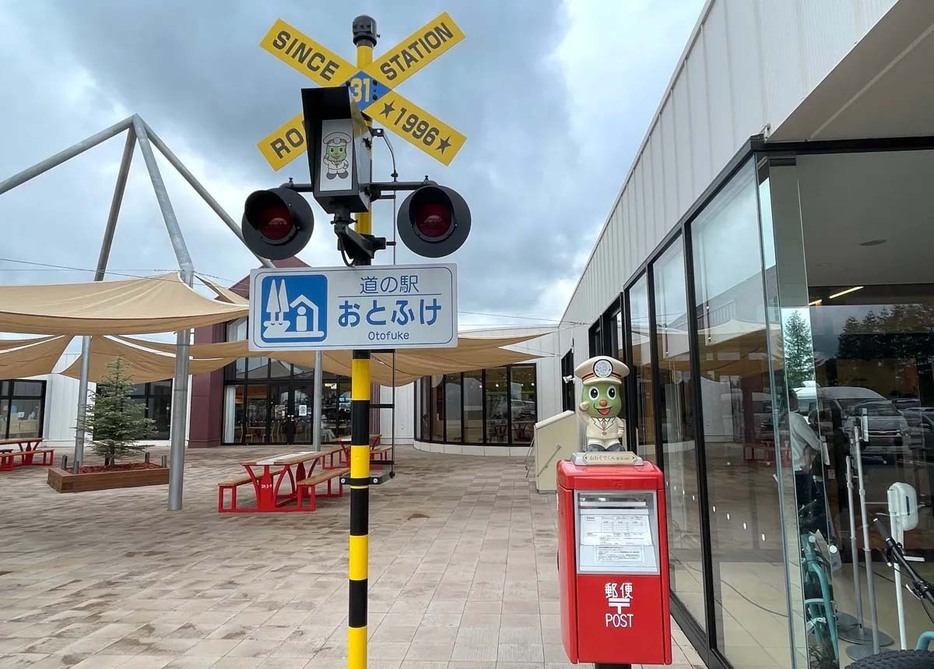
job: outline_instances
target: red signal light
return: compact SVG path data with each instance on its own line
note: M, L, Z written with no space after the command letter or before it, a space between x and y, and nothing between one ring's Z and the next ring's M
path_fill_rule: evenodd
M257 227L258 230L262 236L271 241L280 241L289 237L293 232L295 226L288 208L284 207L274 207L261 212Z
M451 209L439 203L425 203L418 208L415 214L415 226L419 235L426 240L435 241L442 239L450 234L453 223Z
M397 225L399 234L404 245L417 254L426 257L437 258L449 255L461 247L467 238L471 227L471 217L468 205L462 196L451 188L435 184L427 184L417 188L403 201L397 216Z
M251 251L261 258L276 260L293 256L307 244L312 235L314 224L314 215L308 202L297 192L289 188L275 188L277 189L255 191L246 198L241 226L244 242Z

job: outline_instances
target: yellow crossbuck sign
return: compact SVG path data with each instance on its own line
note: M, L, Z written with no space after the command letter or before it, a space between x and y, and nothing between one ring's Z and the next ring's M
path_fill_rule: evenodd
M322 86L348 85L361 111L446 166L451 162L466 141L465 136L397 93L393 88L416 73L464 39L464 34L446 11L412 34L382 56L362 69L356 67L282 20L277 20L260 43L265 50ZM256 145L273 169L279 170L306 150L303 115L299 114L265 137Z

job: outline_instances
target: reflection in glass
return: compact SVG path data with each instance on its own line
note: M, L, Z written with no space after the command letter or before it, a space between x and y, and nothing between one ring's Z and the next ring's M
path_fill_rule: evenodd
M429 383L426 383L426 379L423 379L419 385L419 421L418 425L420 440L425 441L430 441L430 404L431 406L430 394L431 388Z
M263 385L252 384L247 386L245 409L245 436L247 444L266 443L266 434L268 411L267 386Z
M272 359L270 362L270 378L283 378L288 379L291 374L291 365L277 360Z
M448 374L444 376L445 398L445 406L444 413L446 425L445 428L445 438L448 443L460 443L462 440L462 423L461 388L460 373L456 374Z
M293 388L293 398L292 413L294 424L294 434L292 443L307 444L313 442L313 404L314 388L312 383L296 384ZM322 436L322 442L326 441Z
M247 319L243 318L227 324L226 341L242 341L246 339L247 331ZM247 358L239 358L231 365L232 369L229 378L233 378L241 380L246 379L247 362Z
M486 421L487 443L508 443L508 400L506 367L486 369L484 388L486 403Z
M264 381L268 379L268 368L269 358L248 358L246 361L248 378L253 381Z
M42 403L41 399L23 398L12 397L11 403L8 434L9 438L38 437L41 433L41 423Z
M289 424L289 389L287 384L270 384L269 389L270 413L270 422L269 443L278 444L288 443L288 438L290 429Z
M768 666L786 667L790 664L787 637L775 630L788 630L785 564L773 434L768 344L755 173L751 163L739 171L691 225L697 322L697 340L708 491L716 644L725 657L739 667L754 661L753 657L768 660Z
M431 415L431 440L441 442L444 440L444 397L443 376L437 375L431 377L430 407Z
M534 425L537 419L537 408L535 382L535 366L522 365L510 367L511 382L510 386L512 421L512 435L511 442L515 444L527 444L531 443L534 430Z
M465 443L474 444L483 444L483 394L482 371L464 372L463 382L465 434Z
M170 435L172 386L172 381L159 381L149 384L149 392L147 417L154 419L154 439L168 439Z
M223 443L243 444L244 396L244 387L240 385L227 385L224 394Z
M837 485L828 485L827 495L833 533L848 548L850 532L846 477L846 455L853 456L852 430L864 410L867 416L868 440L862 443L860 451L869 520L888 513L886 501L889 488L898 481L914 487L921 509L919 526L905 534L906 553L925 557L927 562L914 565L921 575L934 581L934 568L929 564L934 555L934 515L930 512L934 485L934 375L931 370L934 338L934 295L922 296L915 287L866 287L859 293L814 306L809 311L814 350L818 361L815 381L798 390L799 411L825 435ZM873 568L880 630L898 639L898 625L893 614L894 594L887 580L892 578L892 572L877 556ZM855 606L852 565L849 560L834 577L834 592L839 609L852 612ZM918 600L905 596L906 634L911 641L931 626ZM861 546L863 520L857 494L852 511L859 545ZM812 297L838 291L838 287L823 289L811 287ZM859 579L866 590L865 565L860 564Z
M13 388L12 393L14 397L38 397L43 394L44 386L43 382L35 381L18 381L13 382Z
M694 433L694 404L691 382L684 258L680 237L653 265L655 320L659 373L658 411L661 418L661 437L668 501L670 566L671 589L703 628L705 617L701 527Z
M647 277L643 276L629 289L629 311L632 355L628 358L631 362L630 371L634 378L638 442L638 453L645 459L658 464L655 443L654 411L652 397L652 361Z

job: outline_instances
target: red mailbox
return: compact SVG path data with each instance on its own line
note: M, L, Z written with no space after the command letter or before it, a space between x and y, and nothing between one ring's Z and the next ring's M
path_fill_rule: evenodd
M558 462L558 510L559 528L558 547L562 640L571 663L618 664L670 664L672 660L669 608L669 581L665 500L662 471L647 461L636 465L602 464L581 464L584 458L598 454L575 454L576 461ZM613 454L600 454L605 461Z

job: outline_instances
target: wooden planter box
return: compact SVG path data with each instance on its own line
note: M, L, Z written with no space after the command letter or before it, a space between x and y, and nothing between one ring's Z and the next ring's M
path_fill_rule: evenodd
M49 467L47 483L60 493L77 492L169 484L169 469L160 467L147 469L123 470L118 470L110 472L96 472L75 474L57 467Z

